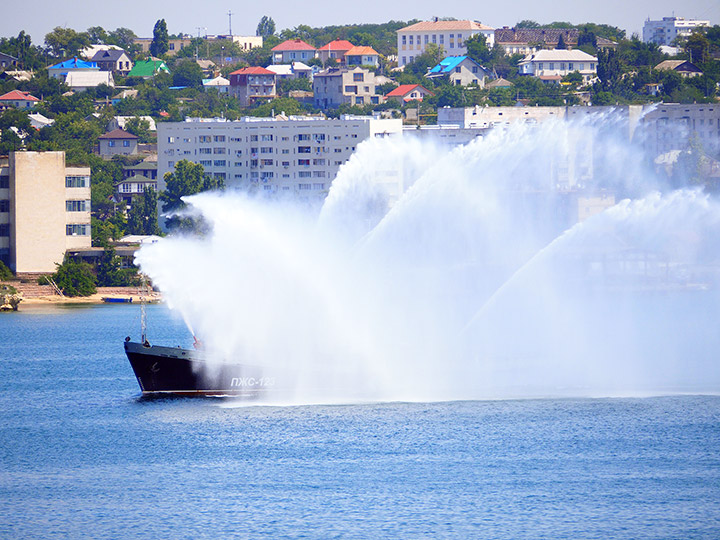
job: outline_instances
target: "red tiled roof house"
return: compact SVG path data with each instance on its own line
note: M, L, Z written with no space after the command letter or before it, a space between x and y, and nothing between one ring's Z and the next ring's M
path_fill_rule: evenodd
M386 95L386 100L394 99L404 101L402 102L407 102L415 100L418 101L422 101L425 96L433 96L434 94L420 85L416 84L407 84L397 87Z
M28 93L17 90L14 90L1 96L0 97L0 110L12 108L29 109L35 106L40 100Z
M273 54L273 64L288 64L294 61L300 61L304 63L317 56L317 51L314 47L299 39L288 40L276 46L271 50Z

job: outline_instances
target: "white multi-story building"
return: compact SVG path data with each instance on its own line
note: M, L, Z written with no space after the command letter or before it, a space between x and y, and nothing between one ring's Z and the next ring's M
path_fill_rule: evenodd
M176 163L183 159L202 165L208 174L224 182L227 187L309 197L325 195L340 168L351 156L361 142L372 137L381 137L402 132L402 121L398 119L379 119L371 117L343 115L340 119L279 115L273 118L245 118L235 121L189 118L184 122L167 122L158 124L158 190L165 190L164 174L173 171Z
M487 46L491 48L494 43L494 29L475 21L444 21L436 19L432 21L420 22L403 28L397 31L398 66L403 66L412 62L418 56L424 52L428 44L432 43L438 45L443 51L443 57L452 56L462 56L468 54L464 42L469 38L477 34L485 36Z
M708 27L711 23L707 20L701 20L687 19L672 16L674 17L663 17L663 19L658 21L651 21L648 17L643 27L643 41L668 46L673 45L677 38L687 38L696 29L702 27Z

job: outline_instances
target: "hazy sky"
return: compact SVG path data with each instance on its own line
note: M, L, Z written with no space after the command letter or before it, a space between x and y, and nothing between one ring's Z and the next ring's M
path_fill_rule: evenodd
M531 19L543 23L557 21L605 23L625 29L628 35L641 32L644 20L674 15L686 18L707 19L713 24L720 24L720 0L655 0L651 1L617 0L557 0L550 2L519 0L512 2L485 2L474 0L417 0L413 3L367 0L358 3L320 0L307 2L283 0L243 3L226 0L210 0L187 2L180 0L128 0L111 4L87 0L62 1L58 0L33 0L30 9L17 9L15 14L6 12L0 19L0 37L16 36L22 29L31 35L34 44L43 44L45 34L57 26L66 26L80 31L92 26L101 26L107 30L123 27L131 28L139 37L151 37L156 19L165 18L170 33L184 32L196 35L202 26L201 34L228 33L228 10L232 11L232 29L234 34L253 35L262 15L272 16L278 30L305 24L315 27L353 23L378 23L393 20L428 19L434 16L476 20L494 27L511 26L522 19Z

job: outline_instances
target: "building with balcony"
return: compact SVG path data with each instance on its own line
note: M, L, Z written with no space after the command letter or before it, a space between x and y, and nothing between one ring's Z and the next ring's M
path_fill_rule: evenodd
M63 262L66 251L91 247L90 192L90 168L66 168L64 152L11 152L8 159L0 163L0 258L10 269L19 274L40 273L53 273L56 269L55 265Z
M694 30L701 28L710 26L710 22L706 20L685 19L681 17L665 17L661 20L651 20L648 18L644 23L642 36L643 42L651 42L663 46L670 46L675 44L677 39L685 39L691 35Z
M463 56L467 54L467 50L464 44L465 40L477 34L482 34L485 38L488 47L492 48L494 41L494 29L475 21L441 21L436 18L432 21L420 22L403 28L397 31L398 66L401 67L413 62L415 58L423 53L428 44L435 44L442 49L444 57L451 56Z
M360 143L369 138L402 133L401 119L380 119L345 115L337 119L328 119L316 117L287 117L279 115L273 118L247 117L237 121L229 121L222 119L188 119L184 122L165 122L158 124L158 190L165 190L164 175L173 171L177 162L183 159L202 165L207 174L223 181L227 188L254 191L305 198L323 198L342 165L348 161Z
M229 77L230 83L229 90L229 94L237 98L242 107L246 107L260 100L270 101L276 97L276 75L271 71L262 67L247 67L232 72Z
M316 107L322 109L329 109L336 108L342 104L356 105L361 106L369 104L380 104L383 100L383 96L376 94L376 82L374 72L357 67L352 69L332 68L315 74L313 81L314 102Z
M575 28L552 28L548 27L532 28L514 28L504 27L494 31L494 42L504 50L505 54L510 55L518 54L529 55L543 49L555 49L561 38L567 49L576 47L582 31ZM617 47L617 43L599 36L594 39L598 49L613 49Z

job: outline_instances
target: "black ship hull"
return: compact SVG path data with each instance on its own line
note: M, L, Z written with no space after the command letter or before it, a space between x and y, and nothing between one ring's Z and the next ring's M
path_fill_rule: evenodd
M196 350L158 346L127 341L124 345L127 356L144 396L161 396L166 395L189 396L231 396L251 399L261 397L275 386L274 379L264 376L261 367L239 364L223 364L217 365L208 363L203 353Z

